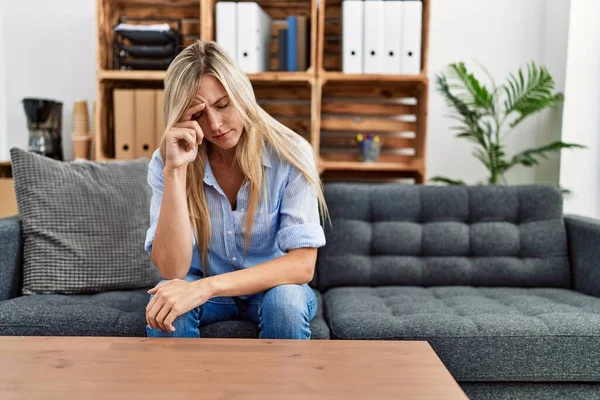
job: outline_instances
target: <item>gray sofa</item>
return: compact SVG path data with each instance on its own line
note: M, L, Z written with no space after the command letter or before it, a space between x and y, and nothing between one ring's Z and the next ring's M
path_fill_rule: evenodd
M563 216L561 194L549 186L445 187L394 185L327 184L325 193L333 222L326 227L327 246L320 249L313 286L320 299L319 313L310 326L314 338L335 339L427 340L469 396L474 399L553 398L584 399L600 397L600 222L573 216ZM90 335L141 336L145 334L144 310L147 300L145 290L72 296L52 295L20 296L22 241L19 218L0 219L0 335ZM257 325L242 321L228 321L201 327L203 337L257 337Z

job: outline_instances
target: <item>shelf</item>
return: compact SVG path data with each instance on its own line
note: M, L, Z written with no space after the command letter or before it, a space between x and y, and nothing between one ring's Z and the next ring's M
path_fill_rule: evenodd
M105 81L109 80L118 81L124 80L133 81L164 81L166 75L166 71L152 71L130 70L99 70L97 76L100 81ZM313 74L306 72L289 72L269 71L264 73L252 74L248 74L250 81L255 82L310 82L314 78Z
M151 81L164 81L166 75L166 71L154 71L132 70L100 70L97 74L99 81L116 80Z
M284 82L310 82L314 77L313 73L305 72L289 72L269 71L264 73L252 74L248 74L249 79L253 82L257 82L266 81L271 82L275 81Z
M423 84L427 82L427 77L423 75L403 75L381 74L349 74L341 72L322 71L321 74L324 82L328 81L345 82L343 81L352 82L389 82L406 83Z
M399 171L418 172L422 170L422 166L418 165L418 163L407 163L385 162L380 162L372 163L357 161L335 161L327 160L323 157L321 161L320 169L327 171L329 170L346 171Z
M342 0L267 0L258 2L272 18L271 37L278 38L279 29L285 28L287 16L302 15L310 19L309 37L310 59L307 70L296 72L279 71L278 44L277 38L270 44L268 72L247 75L252 84L257 99L265 111L309 141L319 157L319 172L329 181L358 179L362 180L395 179L402 177L414 178L415 183L423 183L426 175L425 166L429 77L427 72L429 39L430 0L422 0L423 7L421 41L421 73L417 75L385 74L346 74L342 72ZM161 89L167 71L110 70L113 59L113 24L121 17L153 17L181 19L194 22L202 40L215 40L215 0L96 0L96 34L98 53L97 87L98 91L96 118L98 126L95 138L95 159L113 162L115 141L113 91L118 88L133 89ZM357 132L379 133L385 141L378 163L366 163L359 160L354 144Z

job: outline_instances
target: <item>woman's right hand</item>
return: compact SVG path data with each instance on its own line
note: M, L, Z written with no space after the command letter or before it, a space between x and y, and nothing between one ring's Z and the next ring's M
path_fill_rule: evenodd
M198 147L204 139L204 135L197 121L191 119L193 116L205 108L205 103L200 103L189 107L179 122L166 133L166 153L165 168L177 169L182 168L186 168L188 164L192 162L196 159L198 151Z

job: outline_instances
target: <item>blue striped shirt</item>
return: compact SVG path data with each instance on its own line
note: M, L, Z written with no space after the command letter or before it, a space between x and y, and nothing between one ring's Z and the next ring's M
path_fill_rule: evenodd
M255 218L247 254L244 260L245 232L245 211L247 207L249 187L246 181L238 191L236 209L232 210L228 199L216 180L209 163L207 162L203 181L211 222L211 237L210 250L208 254L211 274L216 275L250 267L280 257L290 250L304 247L317 248L325 245L325 236L320 222L317 197L312 187L299 170L286 161L279 158L274 151L265 148L262 157L267 187L266 193L268 209L264 207L264 199L261 198ZM150 210L150 226L146 233L145 250L150 253L159 215L163 191L163 172L164 164L159 150L155 150L149 165L148 182L152 190ZM201 262L195 238L192 233L193 255L187 278L194 280L203 276Z

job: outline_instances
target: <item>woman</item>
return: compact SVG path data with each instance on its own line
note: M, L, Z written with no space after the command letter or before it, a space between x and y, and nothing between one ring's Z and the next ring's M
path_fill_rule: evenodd
M152 295L146 309L147 333L149 337L200 337L199 326L222 320L243 319L257 322L261 338L310 338L309 324L316 312L316 298L308 283L313 276L318 248L326 244L318 212L325 216L327 212L312 147L302 138L270 116L257 104L250 81L216 42L199 41L181 52L170 65L165 80L165 111L167 125L160 149L155 152L149 166L148 181L152 189L151 222L145 245L164 280L148 292Z

